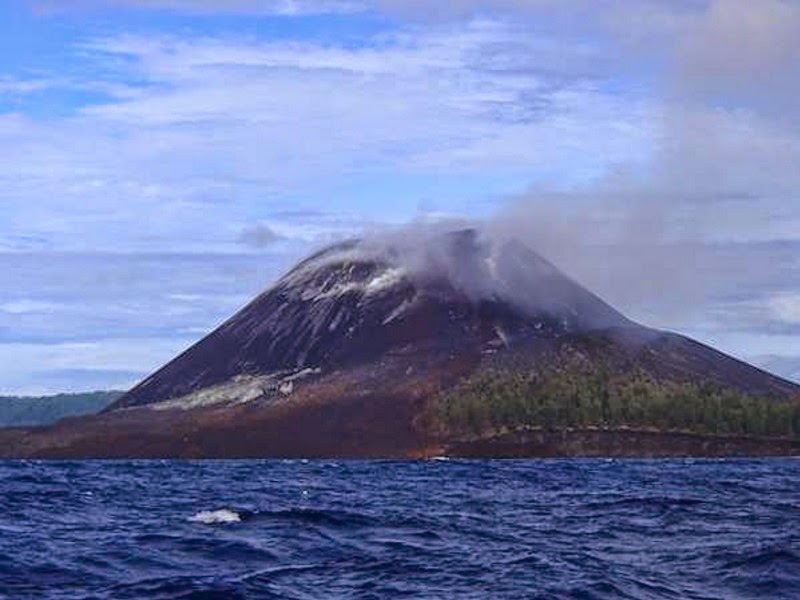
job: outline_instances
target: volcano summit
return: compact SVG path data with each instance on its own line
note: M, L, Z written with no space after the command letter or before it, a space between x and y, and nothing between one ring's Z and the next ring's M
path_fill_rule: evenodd
M489 239L473 229L350 241L332 246L306 259L224 324L128 392L101 415L64 421L48 428L0 431L0 453L7 456L82 457L250 457L295 456L405 457L438 454L496 456L559 455L710 455L795 453L794 439L800 430L799 387L679 335L649 329L631 321L518 241Z

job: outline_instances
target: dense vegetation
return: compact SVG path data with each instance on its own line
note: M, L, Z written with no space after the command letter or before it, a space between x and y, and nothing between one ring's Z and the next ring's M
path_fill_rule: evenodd
M527 429L606 428L610 429L633 428L710 434L800 438L800 399L792 401L755 397L707 384L671 383L660 382L644 373L614 374L602 370L592 371L570 369L546 376L524 373L484 372L465 381L435 400L428 415L434 427L463 436L485 435L501 431Z
M109 405L123 394L121 392L109 391L72 394L61 394L43 397L0 397L0 427L42 425L48 424L69 416L76 416L98 412Z

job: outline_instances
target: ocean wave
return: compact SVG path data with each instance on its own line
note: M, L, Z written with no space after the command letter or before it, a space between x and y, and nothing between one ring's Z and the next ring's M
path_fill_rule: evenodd
M746 549L731 556L726 557L723 565L723 569L732 571L744 569L772 568L778 565L784 565L788 568L800 573L800 553L786 546L779 547L771 546L754 549L750 550Z
M618 461L611 470L602 460L550 461L455 461L446 469L432 462L338 462L340 468L324 468L329 462L233 461L103 462L0 465L0 596L21 600L141 599L384 598L634 598L639 599L702 598L796 600L800 582L796 482L800 477L799 461Z
M189 521L197 523L208 524L221 524L237 523L242 521L242 515L235 511L228 509L216 509L218 510L201 511L189 518Z

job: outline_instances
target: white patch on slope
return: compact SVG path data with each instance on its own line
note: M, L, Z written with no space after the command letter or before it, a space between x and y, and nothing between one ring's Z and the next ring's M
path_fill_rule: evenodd
M508 336L501 326L495 324L494 329L496 334L506 348L510 347Z
M187 395L147 405L149 409L159 411L176 409L187 410L232 402L242 403L254 400L264 395L268 384L272 382L273 377L269 376L238 375L223 383L207 387Z
M328 330L331 332L335 331L339 326L342 320L345 315L345 310L339 310L336 314L333 319L328 326Z
M331 298L337 298L355 292L368 296L380 293L401 282L406 273L400 268L391 268L379 273L371 279L366 281L347 281L335 284L326 289L326 284L319 286L309 286L301 293L301 299L308 301L318 301Z
M301 298L307 301L317 301L329 298L336 298L352 292L363 292L365 287L364 283L358 282L346 282L333 285L330 289L324 290L322 288L308 289L302 293Z
M382 325L386 325L399 318L408 311L408 309L412 307L414 303L414 300L405 300L398 306L383 320Z
M223 383L207 387L187 395L158 402L145 406L151 410L161 411L168 410L188 410L222 404L240 404L267 397L289 396L295 391L295 382L322 373L320 369L307 368L296 372L282 372L265 375L238 375Z

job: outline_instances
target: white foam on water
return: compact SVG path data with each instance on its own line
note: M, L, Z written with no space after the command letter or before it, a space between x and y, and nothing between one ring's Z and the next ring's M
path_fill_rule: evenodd
M199 523L207 524L230 523L240 522L241 518L240 514L234 511L227 509L218 509L220 510L208 511L202 511L189 518L189 521Z

